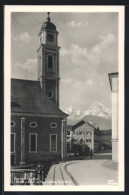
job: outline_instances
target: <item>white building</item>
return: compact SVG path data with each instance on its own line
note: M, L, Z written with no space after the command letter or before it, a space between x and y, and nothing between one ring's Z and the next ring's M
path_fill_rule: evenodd
M118 129L118 90L119 92L118 87L118 73L116 72L114 73L107 74L109 75L109 80L112 93L112 160L116 162L118 162L118 152L119 154L118 147L119 140Z

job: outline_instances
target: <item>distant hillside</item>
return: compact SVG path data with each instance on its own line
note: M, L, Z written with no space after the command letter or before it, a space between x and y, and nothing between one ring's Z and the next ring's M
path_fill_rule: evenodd
M101 130L101 135L105 135L103 136L107 135L111 135L112 134L112 130L111 129L109 130Z
M94 126L97 128L98 126L100 130L107 130L111 129L111 119L107 119L97 116L92 115L88 115L86 116L85 116L79 120L74 120L68 119L68 123L69 125L73 125L79 121L82 120L84 120L90 123L92 121Z

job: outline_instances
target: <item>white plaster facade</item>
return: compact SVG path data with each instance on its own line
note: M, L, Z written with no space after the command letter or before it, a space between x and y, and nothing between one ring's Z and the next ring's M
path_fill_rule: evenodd
M109 78L112 94L112 159L113 161L118 162L118 157L119 153L118 148L119 139L118 130L118 90L119 92L118 87L118 73L111 73L109 74Z

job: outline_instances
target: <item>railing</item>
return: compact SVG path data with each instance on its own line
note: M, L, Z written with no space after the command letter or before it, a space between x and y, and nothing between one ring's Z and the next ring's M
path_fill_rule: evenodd
M14 170L11 170L11 185L23 185L27 184L26 185L37 183L38 179L37 181L36 175L36 171L34 170L30 170L22 169L24 170L18 169Z
M55 161L51 160L47 161L41 162L34 162L34 167L33 165L32 169L12 169L11 172L11 185L43 185L43 183L45 180L45 179L47 176L49 170L53 163L54 165Z

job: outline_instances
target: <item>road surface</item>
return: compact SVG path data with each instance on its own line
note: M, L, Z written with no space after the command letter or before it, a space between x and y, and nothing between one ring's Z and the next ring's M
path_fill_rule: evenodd
M118 164L114 163L113 163L111 159L106 159L101 156L101 154L99 155L93 157L95 158L91 159L90 158L83 160L76 160L68 161L58 164L52 166L45 181L44 185L109 185L109 184L113 185L117 185L118 181Z

